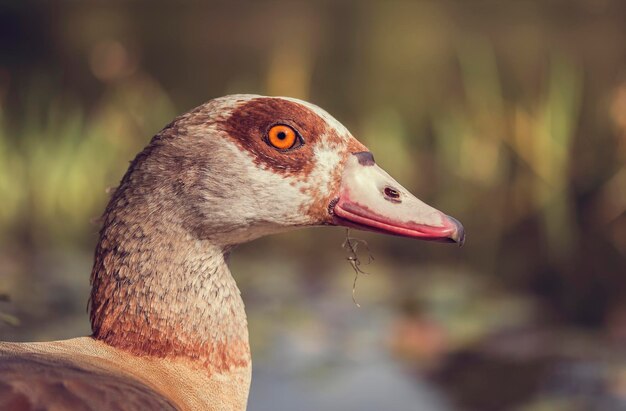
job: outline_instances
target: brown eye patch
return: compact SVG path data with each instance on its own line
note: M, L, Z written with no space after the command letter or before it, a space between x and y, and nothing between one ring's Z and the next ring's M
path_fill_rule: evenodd
M230 116L222 122L223 128L234 141L244 150L251 154L256 164L266 169L283 174L298 174L305 176L309 174L313 167L313 146L327 133L335 133L320 116L308 108L297 103L277 98L256 98L236 108ZM302 139L302 145L296 149L286 150L268 142L268 134L275 125L281 125L293 130L297 130ZM277 131L275 143L279 145L283 144ZM284 139L290 137L285 134Z

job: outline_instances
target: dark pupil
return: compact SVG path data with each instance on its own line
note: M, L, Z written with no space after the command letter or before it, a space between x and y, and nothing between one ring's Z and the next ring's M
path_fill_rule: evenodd
M280 131L277 135L277 138L281 140L284 140L287 136L285 132L284 131Z

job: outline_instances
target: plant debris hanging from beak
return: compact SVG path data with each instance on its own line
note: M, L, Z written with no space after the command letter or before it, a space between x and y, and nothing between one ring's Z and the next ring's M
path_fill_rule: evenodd
M370 274L362 270L361 265L362 263L358 255L358 249L361 244L365 247L368 254L368 259L365 265L371 264L374 260L374 258L370 250L368 243L364 240L350 237L350 229L346 227L346 238L341 247L348 251L348 255L346 258L349 262L355 273L352 291L352 299L354 304L359 308L362 306L356 301L356 286L359 274L363 274L367 275Z

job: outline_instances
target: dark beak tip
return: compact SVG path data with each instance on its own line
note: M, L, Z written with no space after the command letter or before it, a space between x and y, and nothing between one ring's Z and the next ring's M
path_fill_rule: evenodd
M462 235L457 242L459 247L463 247L463 246L465 243L465 234L464 231Z
M464 245L466 236L465 231L463 226L458 220L453 217L449 216L447 216L452 223L453 223L455 227L455 231L451 239L455 242L461 247Z

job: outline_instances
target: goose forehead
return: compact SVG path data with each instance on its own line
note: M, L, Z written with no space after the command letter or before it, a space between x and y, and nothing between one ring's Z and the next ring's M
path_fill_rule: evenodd
M278 97L278 98L298 104L308 108L316 114L321 118L338 133L347 139L350 135L350 132L346 128L346 127L326 111L318 106L313 104L306 101L288 97Z

